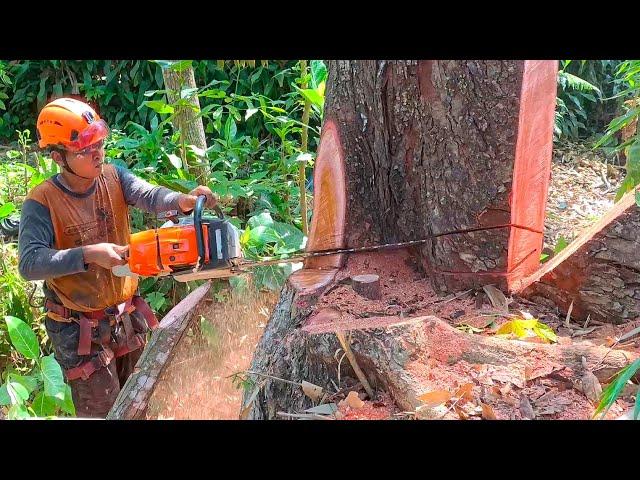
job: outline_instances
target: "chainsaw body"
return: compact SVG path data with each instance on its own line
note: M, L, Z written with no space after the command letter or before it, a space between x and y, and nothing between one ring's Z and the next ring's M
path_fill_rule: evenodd
M179 225L139 232L131 235L129 250L128 267L130 274L145 276L159 276L172 275L177 281L186 281L194 279L194 274L198 274L196 278L223 278L233 276L234 261L241 259L242 255L238 230L226 219L218 207L217 212L220 217L202 217L203 208L206 200L206 196L199 196L194 208L192 221L183 218Z

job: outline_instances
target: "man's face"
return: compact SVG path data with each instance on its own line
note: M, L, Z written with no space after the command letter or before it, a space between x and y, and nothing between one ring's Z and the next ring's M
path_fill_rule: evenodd
M102 172L105 154L104 149L104 142L100 141L77 152L66 151L66 159L69 166L73 172L80 176L87 178L97 178ZM59 161L55 160L59 165L63 165L61 157Z

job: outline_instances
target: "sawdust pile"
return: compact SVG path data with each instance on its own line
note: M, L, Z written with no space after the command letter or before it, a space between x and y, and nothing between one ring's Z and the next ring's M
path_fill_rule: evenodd
M194 318L194 327L183 338L177 347L175 356L168 366L150 400L147 419L238 419L243 391L237 387L230 376L248 369L254 351L278 298L277 293L252 291L242 295L232 296L225 301L205 304Z

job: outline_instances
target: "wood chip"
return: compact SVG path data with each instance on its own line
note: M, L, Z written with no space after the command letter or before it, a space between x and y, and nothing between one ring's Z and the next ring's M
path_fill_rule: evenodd
M520 412L524 418L531 420L535 419L535 414L532 406L527 396L521 393L520 397L519 408Z

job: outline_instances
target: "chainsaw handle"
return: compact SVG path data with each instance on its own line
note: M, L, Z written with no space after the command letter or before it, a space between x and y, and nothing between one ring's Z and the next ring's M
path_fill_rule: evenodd
M193 219L197 245L198 253L200 260L199 264L202 265L205 260L205 253L204 238L202 224L202 215L203 209L207 199L206 195L199 195L196 201L193 212Z
M202 225L202 213L207 200L206 195L198 195L193 212L193 219L196 236L196 239L199 257L201 258L201 262L205 262L205 250L204 237ZM221 220L225 220L224 214L219 205L215 205L214 210Z

